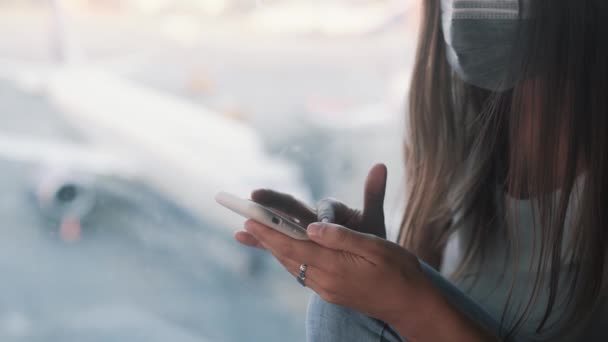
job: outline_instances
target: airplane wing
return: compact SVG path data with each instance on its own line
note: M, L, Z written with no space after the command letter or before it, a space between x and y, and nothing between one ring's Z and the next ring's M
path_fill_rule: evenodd
M68 122L85 134L88 140L127 159L137 159L142 168L142 177L202 216L209 217L225 222L231 214L219 209L213 198L218 191L230 191L245 197L256 187L273 187L292 193L305 199L309 198L308 192L301 183L298 170L288 162L268 156L256 132L244 123L221 116L198 105L92 68L75 68L58 69L48 86L49 97L61 110Z

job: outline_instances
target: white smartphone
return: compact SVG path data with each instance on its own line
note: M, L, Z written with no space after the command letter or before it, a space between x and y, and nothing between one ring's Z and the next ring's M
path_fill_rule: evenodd
M284 216L269 208L263 206L250 200L243 199L231 194L224 192L220 192L215 196L215 200L221 205L246 218L254 220L286 235L298 240L309 240L306 229L296 222Z

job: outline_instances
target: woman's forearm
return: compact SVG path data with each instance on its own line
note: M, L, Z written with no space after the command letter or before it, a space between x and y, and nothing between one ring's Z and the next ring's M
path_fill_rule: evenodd
M403 316L404 321L391 324L401 335L411 342L425 342L429 341L433 342L452 341L483 342L500 342L499 338L473 320L470 319L459 310L449 303L439 291L433 289L427 293L424 297L416 300L419 304L420 309L415 317L407 317Z
M439 249L432 238L419 243L416 254L419 258L433 268L438 271L440 270L443 258L443 250L445 246L439 246Z

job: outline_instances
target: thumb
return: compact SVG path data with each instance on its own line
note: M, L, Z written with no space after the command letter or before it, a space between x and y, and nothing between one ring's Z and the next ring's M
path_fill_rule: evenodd
M364 205L361 224L365 231L367 231L377 236L386 237L384 209L384 203L387 181L387 169L385 165L381 164L376 164L370 171L365 183L364 198Z
M381 240L374 236L357 232L336 224L326 223L314 223L308 226L307 230L309 238L320 245L330 249L350 252L359 255L371 255L375 251L373 247L377 246L377 240Z
M383 164L376 164L370 171L365 182L364 193L364 203L363 216L367 219L369 223L384 223L384 203L387 181L387 167Z

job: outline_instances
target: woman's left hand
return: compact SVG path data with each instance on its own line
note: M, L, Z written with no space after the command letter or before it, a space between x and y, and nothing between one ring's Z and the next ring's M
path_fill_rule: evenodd
M435 295L434 287L423 272L417 258L402 247L376 236L359 233L338 225L326 223L313 223L307 228L311 241L296 240L254 221L250 220L245 223L245 230L253 236L296 278L300 272L300 265L307 264L305 284L328 302L348 307L393 325L409 332L419 328L417 322L428 321L431 314L429 299Z

